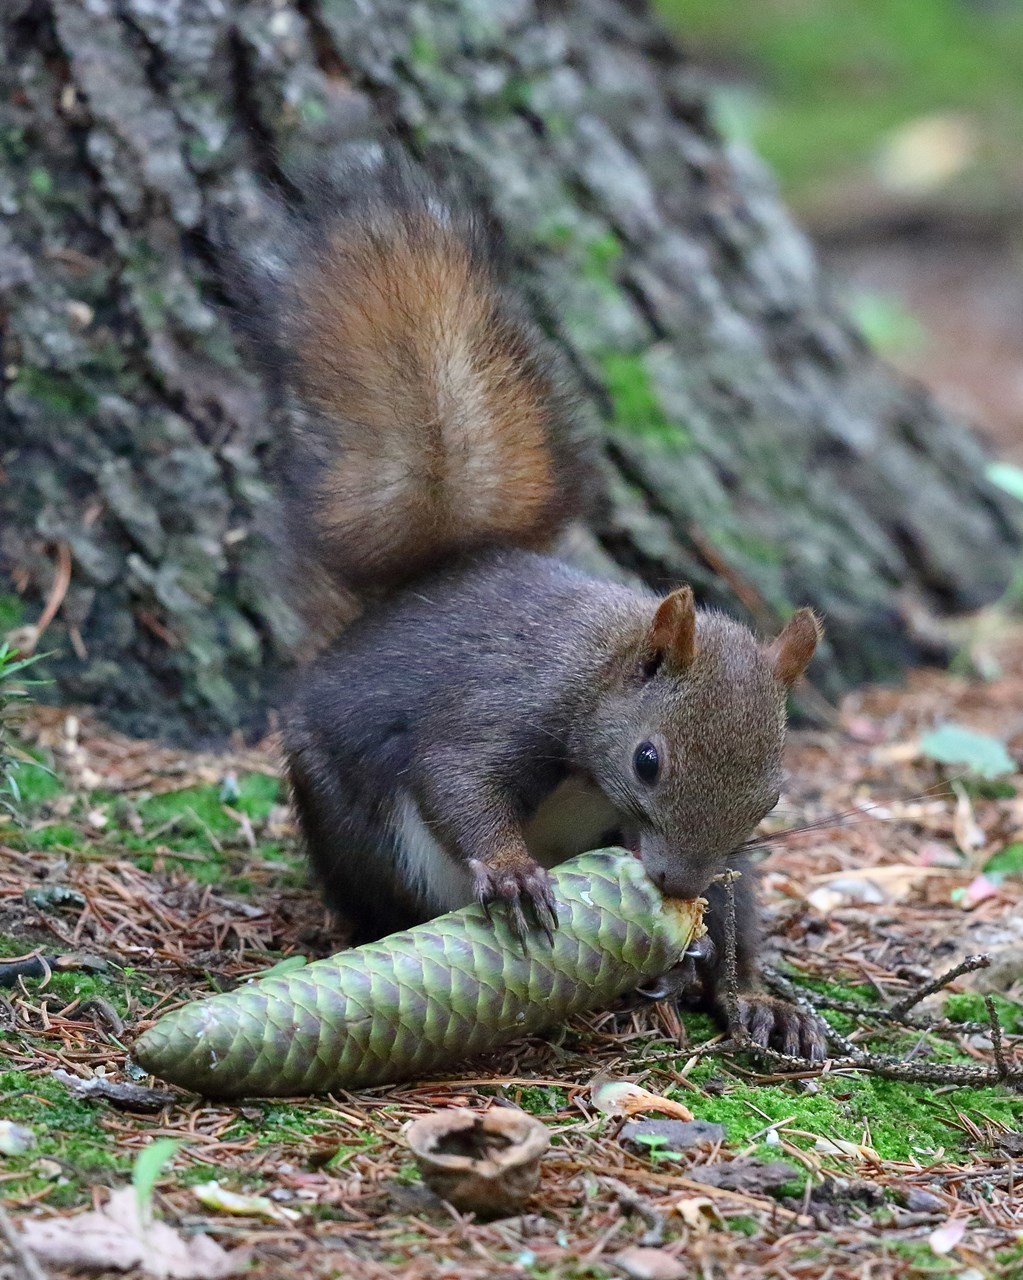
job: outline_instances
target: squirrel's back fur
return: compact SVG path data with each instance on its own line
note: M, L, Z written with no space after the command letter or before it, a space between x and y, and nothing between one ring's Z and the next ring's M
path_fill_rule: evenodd
M285 365L283 376L297 400L282 463L288 522L304 566L357 593L392 589L457 556L494 546L544 547L589 503L589 449L551 351L503 284L498 244L479 212L452 208L426 176L391 149L377 148L348 164L304 213L279 215L270 279L273 344Z

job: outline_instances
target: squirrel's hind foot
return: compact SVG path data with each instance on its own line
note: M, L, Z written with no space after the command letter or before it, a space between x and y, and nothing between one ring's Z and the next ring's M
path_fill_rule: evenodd
M736 1011L739 1023L747 1031L754 1043L794 1058L802 1058L812 1061L823 1061L827 1055L826 1029L820 1018L812 1012L778 998L756 991L740 991L736 1003Z

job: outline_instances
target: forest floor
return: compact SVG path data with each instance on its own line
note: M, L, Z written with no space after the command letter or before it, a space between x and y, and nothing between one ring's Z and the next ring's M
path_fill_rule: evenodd
M1023 636L978 649L987 680L921 670L901 690L871 689L848 698L829 729L793 735L783 805L765 827L764 893L771 919L773 960L815 1003L850 1002L824 1015L850 1041L949 1077L918 1085L845 1068L782 1070L721 1049L721 1034L706 1018L679 1014L667 1004L621 1007L577 1019L555 1036L525 1040L432 1081L323 1099L208 1103L174 1090L146 1114L73 1088L75 1080L155 1085L126 1056L136 1032L178 1001L229 985L289 954L324 955L343 942L307 882L271 750L193 755L112 735L89 717L37 710L25 728L33 750L54 769L21 768L22 821L0 824L0 955L47 955L48 974L16 977L0 995L0 1188L12 1239L23 1224L48 1220L56 1249L94 1251L96 1274L152 1275L114 1270L126 1233L108 1219L82 1221L133 1179L170 1236L149 1239L151 1269L180 1255L181 1274L221 1274L189 1252L214 1239L251 1277L652 1277L805 1277L838 1280L952 1276L965 1280L1023 1276L1023 1166L1023 1093L1016 1086L956 1087L956 1066L1023 1066L1023 804ZM540 1191L524 1213L484 1224L458 1214L423 1189L401 1133L408 1119L454 1103L480 1110L505 1102L527 1109L551 1131ZM632 1078L721 1128L690 1147L645 1126L626 1139L620 1118L600 1111L593 1083L608 1076ZM979 951L992 955L991 968L965 975L913 1010L908 1026L880 1014L923 982ZM55 1262L13 1253L0 1237L0 1276L35 1279L71 1274ZM993 1044L983 992L992 989L1005 1043Z

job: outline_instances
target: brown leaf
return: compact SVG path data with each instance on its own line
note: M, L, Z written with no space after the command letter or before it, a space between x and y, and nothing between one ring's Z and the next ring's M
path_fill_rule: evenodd
M621 1251L615 1256L614 1261L631 1280L682 1280L689 1273L688 1268L676 1258L657 1248L634 1246Z
M140 1216L136 1188L129 1186L113 1191L105 1208L82 1215L25 1221L21 1229L25 1245L43 1261L74 1270L128 1270L137 1266L156 1280L215 1280L236 1274L249 1262L247 1250L226 1251L207 1235L196 1235L186 1240L166 1224L158 1221L145 1222Z

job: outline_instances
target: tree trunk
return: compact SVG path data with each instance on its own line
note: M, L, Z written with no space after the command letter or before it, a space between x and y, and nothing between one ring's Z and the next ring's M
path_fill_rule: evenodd
M299 637L270 551L272 429L265 381L230 329L217 272L224 227L268 183L291 188L344 137L383 121L417 153L436 148L470 170L507 231L530 302L568 353L606 440L609 511L578 543L583 559L663 585L688 578L704 599L773 627L794 603L812 603L826 615L830 645L817 677L828 691L919 657L906 616L971 608L997 595L1020 553L1020 526L983 477L984 455L966 429L878 363L843 318L759 165L715 135L699 76L635 0L372 0L4 0L0 108L0 303L4 389L0 550L12 587L0 586L0 630L38 619L47 599L57 601L70 555L71 582L42 643L60 698L92 702L121 727L178 736L259 724Z

